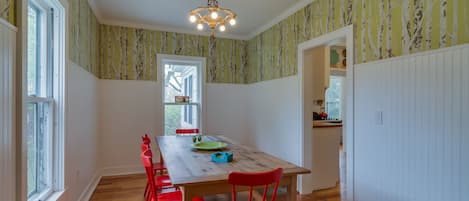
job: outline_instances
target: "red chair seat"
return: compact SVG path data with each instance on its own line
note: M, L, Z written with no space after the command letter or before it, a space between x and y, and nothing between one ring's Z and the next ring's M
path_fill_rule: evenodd
M153 163L154 170L157 171L161 171L166 170L166 167L164 163L154 162L156 163Z
M156 177L155 175L155 180L157 188L161 188L168 187L172 186L172 184L169 176L167 175L160 175L162 176L157 175Z
M160 201L182 201L182 195L181 191L177 190L177 191L161 193L160 192L157 196L157 200ZM192 198L192 201L203 201L205 200L201 197L196 197Z

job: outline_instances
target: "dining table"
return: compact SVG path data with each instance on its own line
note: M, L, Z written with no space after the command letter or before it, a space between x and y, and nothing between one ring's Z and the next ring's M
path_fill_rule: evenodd
M233 161L225 163L212 162L212 154L221 150L199 150L195 148L192 136L156 136L158 145L170 178L173 185L181 189L183 196L183 201L191 201L193 197L221 194L227 194L231 193L232 187L228 182L228 176L230 172L264 172L279 168L283 168L283 176L278 185L286 189L286 200L291 201L296 201L297 176L300 174L307 174L311 171L258 150L234 141L224 136L220 135L215 136L203 135L202 140L205 142L210 141L226 143L226 148L220 151L233 153ZM238 192L250 190L248 187L237 187L236 190Z

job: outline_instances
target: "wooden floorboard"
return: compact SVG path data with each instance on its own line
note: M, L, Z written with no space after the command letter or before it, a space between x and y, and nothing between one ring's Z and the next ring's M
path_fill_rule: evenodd
M103 177L94 192L90 200L93 201L143 201L143 193L146 183L146 174L135 174L133 175ZM340 174L341 182L334 188L316 191L308 195L298 195L298 201L344 201L341 198L345 191L344 185L345 171L344 155L342 151L340 153ZM204 201L217 201L230 200L224 195L216 195L204 197ZM247 200L246 195L238 195L239 200ZM281 194L276 201L279 201L285 200Z

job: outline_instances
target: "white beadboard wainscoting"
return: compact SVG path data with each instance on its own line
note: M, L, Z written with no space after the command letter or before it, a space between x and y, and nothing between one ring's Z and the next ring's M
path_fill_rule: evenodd
M469 201L469 195L469 44L455 47L363 64L356 65L355 106L355 201Z
M13 123L14 115L13 111L15 107L14 96L14 72L15 62L16 40L16 28L2 19L0 19L0 176L1 180L0 185L0 200L15 200L15 158L14 121Z

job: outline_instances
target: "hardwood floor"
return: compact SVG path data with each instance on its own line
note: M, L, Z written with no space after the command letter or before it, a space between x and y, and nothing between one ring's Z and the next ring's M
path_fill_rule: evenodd
M93 201L143 201L143 193L146 183L146 174L136 174L134 175L103 177L97 187L90 200ZM342 151L340 151L340 174L341 182L334 188L316 191L308 195L298 195L298 201L344 201L345 199L341 199L341 194L344 195L345 191L345 157ZM230 200L224 195L217 195L211 196L204 197L205 201ZM246 196L241 195L237 198L240 200L247 200ZM285 200L285 198L280 195L277 200L280 201Z

